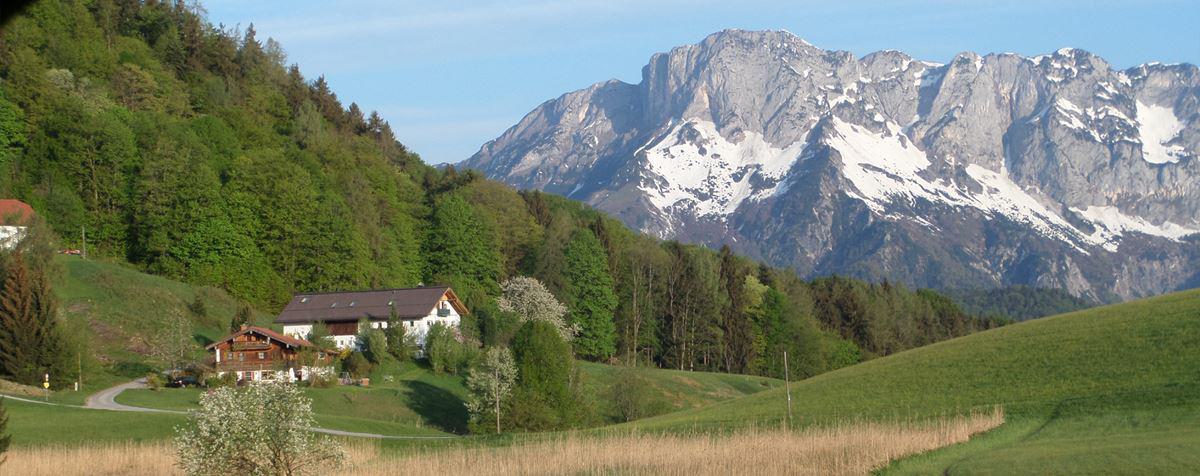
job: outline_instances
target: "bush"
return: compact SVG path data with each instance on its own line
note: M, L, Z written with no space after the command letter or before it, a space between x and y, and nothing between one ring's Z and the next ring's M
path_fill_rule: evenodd
M236 374L232 372L227 372L220 376L213 375L204 379L204 386L210 388L231 387L236 385Z
M612 403L615 414L621 422L627 422L663 413L669 409L667 403L661 399L656 397L653 386L648 379L633 369L623 368L617 370L615 378L608 390L608 399Z
M361 344L364 355L371 364L379 364L389 357L387 341L387 338L383 330L375 328L367 328L359 333L358 340Z
M416 347L415 336L406 329L402 320L394 316L388 322L388 326L385 332L388 352L393 357L401 362L406 362L412 360L416 352Z
M145 378L147 387L152 390L158 390L164 387L166 382L164 378L161 374L156 372L148 373Z
M200 397L200 409L193 413L186 425L178 429L175 443L179 466L189 474L242 474L251 475L284 474L290 475L330 473L344 465L347 456L338 443L330 437L318 435L310 430L315 424L310 401L296 385L280 382L258 382L241 389L225 387L208 392Z
M308 386L314 388L328 388L333 386L337 380L335 376L330 372L312 372L306 382Z
M473 341L467 341L452 328L439 323L431 327L426 336L425 351L432 369L437 373L463 374L468 370L471 364L479 354L479 350Z
M360 378L368 376L372 369L372 365L362 352L356 351L352 351L343 361L343 371L350 373L351 377L356 378Z

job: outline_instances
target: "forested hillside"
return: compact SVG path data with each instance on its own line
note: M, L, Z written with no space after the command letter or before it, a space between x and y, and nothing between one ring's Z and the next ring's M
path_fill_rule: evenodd
M1031 319L1073 311L1090 307L1097 304L1088 300L1074 296L1064 290L1032 287L1019 285L992 289L962 289L950 290L946 293L959 304L965 311L979 315L1003 316L1018 321Z
M48 222L63 247L82 247L84 232L89 253L122 258L149 272L197 284L220 287L270 313L282 306L291 292L443 284L453 285L473 310L464 324L465 333L487 345L508 340L517 322L494 305L501 281L522 274L540 279L569 308L568 319L582 331L574 342L576 354L594 360L634 360L670 368L782 375L781 353L789 351L793 376L805 376L999 324L969 316L940 294L839 278L804 282L788 270L774 269L722 251L657 240L634 233L615 220L577 202L537 192L521 192L471 173L432 169L399 142L385 120L355 104L343 105L323 78L305 79L276 42L257 38L252 24L242 31L209 25L199 10L183 2L93 1L38 1L0 31L0 195L24 199Z

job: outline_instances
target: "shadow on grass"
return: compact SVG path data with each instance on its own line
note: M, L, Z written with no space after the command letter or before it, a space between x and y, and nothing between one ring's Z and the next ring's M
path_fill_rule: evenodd
M404 384L408 387L403 392L411 410L421 416L423 420L444 431L461 434L467 432L468 420L468 412L463 401L457 396L441 388L419 381L408 381Z

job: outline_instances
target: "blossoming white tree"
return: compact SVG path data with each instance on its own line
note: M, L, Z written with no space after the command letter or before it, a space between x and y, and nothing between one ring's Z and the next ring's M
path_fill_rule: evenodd
M344 464L346 457L344 450L329 437L319 437L311 431L314 423L310 400L295 385L281 382L261 382L239 389L220 387L201 396L199 410L192 412L188 425L177 428L175 441L179 467L191 475L237 474L242 475L284 475L323 474Z
M501 429L500 424L501 404L514 387L517 371L512 353L507 348L499 347L491 347L470 371L467 377L466 382L470 394L467 404L468 409L477 422L484 417L489 410L494 412L496 432L500 433Z
M502 283L502 296L497 299L497 305L502 311L515 313L522 323L530 321L545 321L551 323L557 328L564 339L570 341L578 330L567 324L564 318L567 310L541 282L531 277L518 276L509 279Z

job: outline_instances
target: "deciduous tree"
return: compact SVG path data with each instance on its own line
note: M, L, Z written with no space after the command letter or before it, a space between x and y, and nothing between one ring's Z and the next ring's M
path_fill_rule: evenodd
M517 370L511 351L503 347L493 347L486 350L469 372L466 381L470 396L467 402L467 406L477 427L483 428L490 420L494 420L496 433L501 433L501 409L512 390L517 376Z
M534 278L519 276L505 281L502 286L503 293L497 300L497 305L501 311L514 313L522 323L539 321L548 323L555 328L563 339L569 341L574 337L576 330L573 326L567 324L564 318L567 310L541 282Z
M566 280L565 299L569 308L570 322L580 329L572 344L580 356L593 359L606 359L615 353L616 330L613 315L617 302L613 289L613 281L607 260L607 253L592 231L580 228L565 249L565 268L564 273Z

